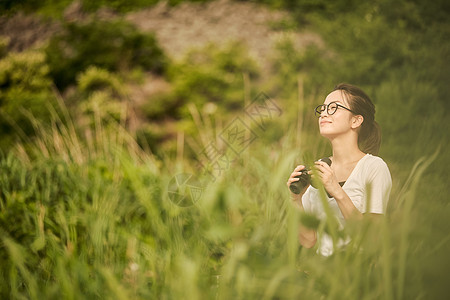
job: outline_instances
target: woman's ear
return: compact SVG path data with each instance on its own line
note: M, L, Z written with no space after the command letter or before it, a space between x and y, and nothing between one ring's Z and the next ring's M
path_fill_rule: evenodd
M359 127L360 127L364 120L364 117L361 115L357 115L352 117L352 128L355 129Z

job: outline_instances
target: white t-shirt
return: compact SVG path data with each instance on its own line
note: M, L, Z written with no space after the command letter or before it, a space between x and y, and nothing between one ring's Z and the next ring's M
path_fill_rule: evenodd
M385 213L392 184L391 176L387 165L381 158L367 153L364 157L359 160L348 178L342 187L357 209L362 213L374 213L381 214ZM302 198L302 203L306 212L316 215L319 219L324 220L326 216L320 197L319 190L311 186L309 186ZM319 245L318 252L327 257L333 253L333 243L331 237L324 232L318 239ZM331 210L336 217L341 227L345 224L345 220L334 198L327 198ZM337 246L345 245L350 240L340 240Z

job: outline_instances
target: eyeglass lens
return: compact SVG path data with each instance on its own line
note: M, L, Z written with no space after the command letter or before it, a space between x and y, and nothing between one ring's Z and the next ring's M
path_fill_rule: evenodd
M317 107L315 113L316 116L319 117L320 117L323 111L327 110L327 114L330 115L334 114L336 111L338 107L339 106L335 103L333 102L326 105L324 104Z

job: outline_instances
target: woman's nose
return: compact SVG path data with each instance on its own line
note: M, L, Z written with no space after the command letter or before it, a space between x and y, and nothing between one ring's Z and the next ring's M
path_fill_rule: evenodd
M327 109L325 109L321 112L320 117L329 116L328 111L327 113Z

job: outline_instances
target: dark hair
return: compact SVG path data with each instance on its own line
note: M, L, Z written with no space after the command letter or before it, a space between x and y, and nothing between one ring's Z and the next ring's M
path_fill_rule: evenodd
M365 92L356 86L344 83L340 83L335 87L333 91L340 90L345 96L352 111L357 115L362 115L364 119L358 135L358 145L361 151L375 155L377 155L381 144L381 128L375 120L375 107L371 100Z

